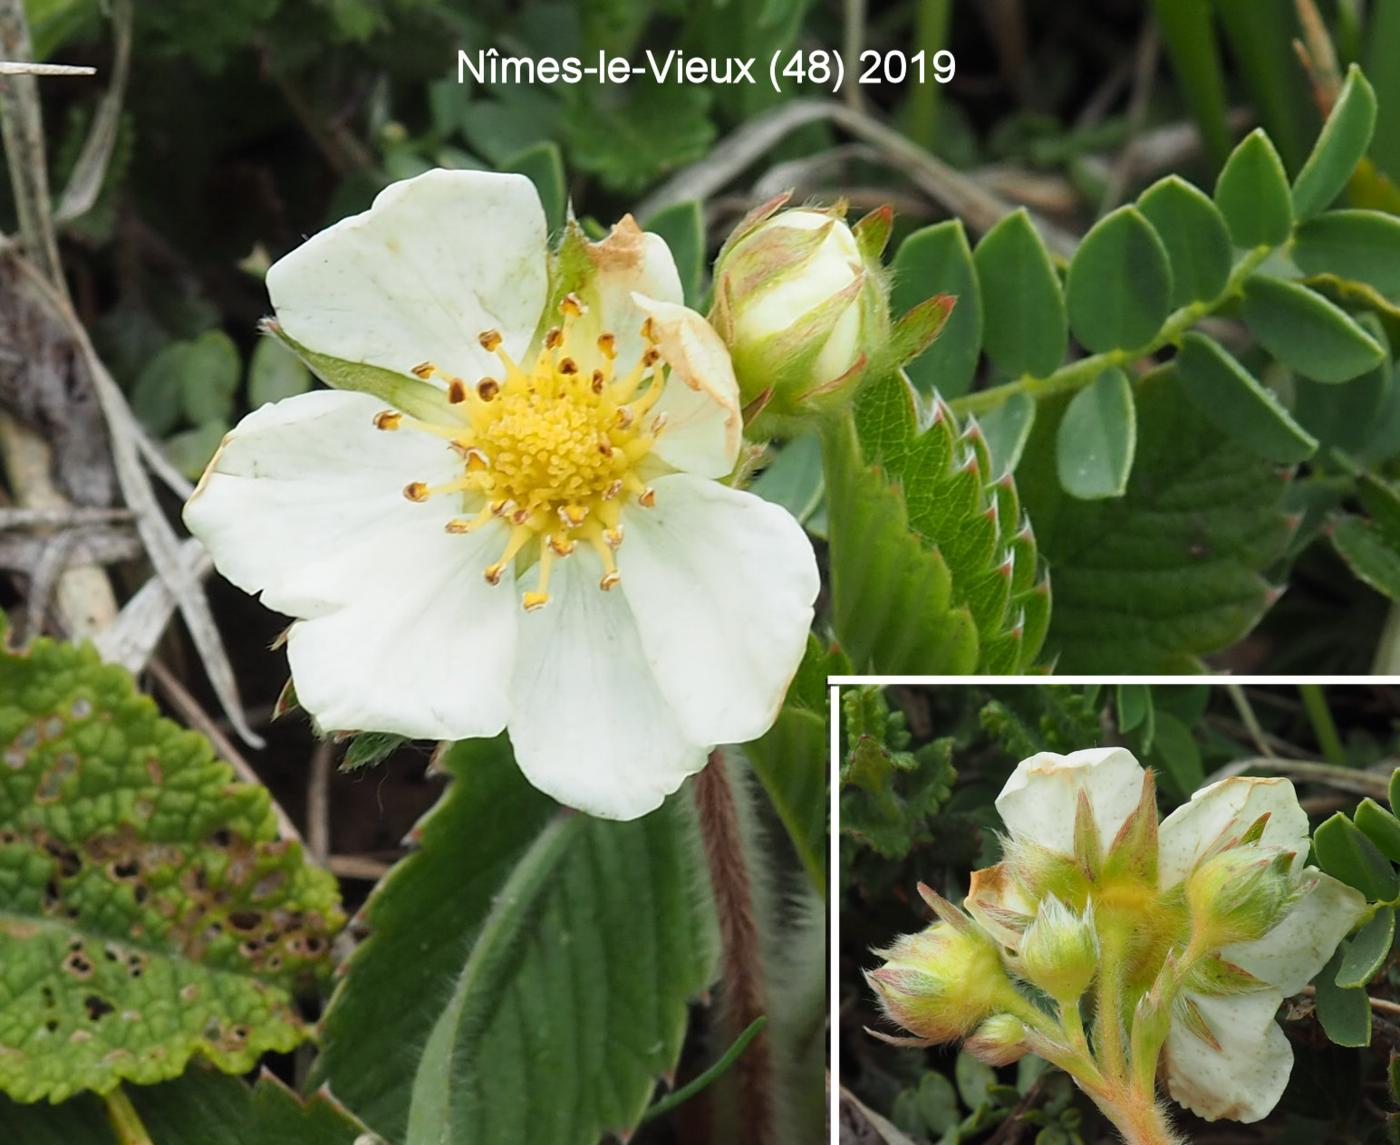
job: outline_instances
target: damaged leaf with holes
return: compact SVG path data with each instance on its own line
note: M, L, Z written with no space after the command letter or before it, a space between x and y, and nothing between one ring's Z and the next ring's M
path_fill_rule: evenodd
M305 863L299 842L279 838L267 790L238 782L202 737L163 719L120 668L102 665L93 650L41 640L21 654L0 647L0 1091L21 1102L58 1101L85 1089L105 1094L123 1080L147 1084L179 1076L196 1054L227 1073L246 1073L264 1053L290 1051L309 1034L296 999L328 971L331 941L343 922L333 877Z

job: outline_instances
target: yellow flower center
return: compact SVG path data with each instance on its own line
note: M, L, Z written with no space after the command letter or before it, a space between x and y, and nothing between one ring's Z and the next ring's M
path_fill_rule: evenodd
M666 419L650 412L662 391L660 360L650 318L641 329L648 346L636 367L623 376L615 375L616 337L607 331L591 341L575 336L575 320L585 312L582 303L571 294L561 304L562 324L548 330L532 365L517 365L504 350L499 331L481 333L481 345L501 360L501 377L486 377L470 388L461 378L447 378L449 403L460 419L454 424L427 423L390 410L376 415L375 425L389 431L406 425L447 439L464 460L462 476L437 487L414 481L403 490L407 499L419 502L438 495L459 495L465 507L479 508L474 516L451 519L445 526L449 533L466 534L499 517L512 527L503 553L483 571L488 582L498 584L506 567L518 557L540 561L538 585L522 597L527 612L546 605L552 561L572 555L580 542L598 554L604 570L599 587L607 591L619 582L614 552L622 542L621 508L632 497L649 509L655 494L637 474L638 464L649 454ZM443 374L435 364L425 362L412 370L421 379Z

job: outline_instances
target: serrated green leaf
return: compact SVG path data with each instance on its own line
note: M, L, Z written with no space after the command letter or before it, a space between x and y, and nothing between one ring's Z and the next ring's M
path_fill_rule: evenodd
M313 378L304 363L288 348L271 337L262 337L257 343L251 356L248 377L248 405L252 409L306 392L312 388Z
M532 182L539 194L550 235L556 234L564 225L567 205L567 181L563 159L558 144L551 140L544 140L507 157L500 165L500 171L526 175Z
M1315 438L1299 425L1273 394L1260 383L1214 339L1193 331L1183 337L1180 353L1175 363L1176 373L1186 395L1209 421L1263 459L1287 464L1312 456L1319 444Z
M1388 907L1381 907L1356 935L1342 944L1343 956L1335 977L1336 986L1343 989L1362 987L1373 977L1389 957L1395 934L1395 911Z
M1034 399L1024 392L1017 392L981 418L980 423L992 459L994 472L1006 473L1015 471L1032 428L1037 407Z
M1090 351L1101 352L1116 349L1132 349L1147 344L1159 331L1169 312L1172 293L1172 274L1167 249L1143 214L1134 205L1123 206L1101 219L1081 241L1070 264L1066 284L1069 323L1077 340Z
M1060 423L1056 447L1057 471L1061 487L1074 498L1085 500L1119 497L1125 492L1136 446L1136 425L1131 386L1122 370L1115 367L1108 369L1073 397Z
M571 103L565 119L570 157L576 167L597 175L607 188L623 193L636 193L661 174L702 157L714 138L715 128L708 114L712 95L707 87L675 83L658 84L648 81L634 81L620 98L615 89L580 87L583 97Z
M1380 211L1366 210L1339 210L1327 212L1305 222L1298 228L1292 250L1293 259L1305 274L1334 274L1342 278L1365 283L1387 296L1400 296L1400 218Z
M1283 164L1269 137L1259 128L1243 139L1231 154L1218 178L1214 196L1215 202L1225 219L1235 246L1245 248L1280 245L1288 239L1292 230L1292 198Z
M1314 980L1316 995L1316 1012L1325 1033L1334 1044L1350 1047L1363 1047L1370 1044L1371 1030L1371 1008L1367 992L1361 988L1341 988L1336 984L1335 977L1344 956L1343 948L1339 948Z
M704 216L700 202L696 200L689 200L668 206L645 221L645 229L658 235L665 240L675 262L682 286L686 304L693 307L698 305L703 287L706 247Z
M1171 306L1180 307L1192 302L1213 300L1224 290L1229 276L1232 252L1229 232L1221 212L1204 193L1178 176L1170 175L1160 180L1142 193L1137 202L1138 207L1166 247L1170 262L1172 278Z
M129 1088L128 1095L155 1145L184 1142L206 1145L374 1145L384 1145L328 1093L319 1093L304 1101L265 1071L255 1086L196 1064L177 1080L158 1085ZM0 1125L21 1145L120 1145L100 1101L89 1094L56 1105L40 1104L19 1107L0 1095Z
M1339 307L1301 284L1257 273L1245 281L1242 315L1251 331L1271 354L1299 373L1318 382L1333 383L1345 382L1380 364L1384 358L1383 348Z
M1198 657L1232 644L1253 626L1273 597L1260 572L1283 551L1291 531L1280 504L1284 486L1276 470L1213 429L1183 396L1173 370L1167 368L1141 380L1135 392L1139 428L1137 452L1126 496L1096 503L1073 500L1063 493L1055 476L1054 443L1065 400L1044 400L1018 473L1018 486L1051 573L1056 601L1046 653L1059 656L1060 671L1106 674L1200 671Z
M102 665L93 649L40 640L24 655L0 650L0 974L8 1045L0 1046L0 1090L22 1101L58 1100L84 1089L106 1092L125 1079L147 1084L177 1076L196 1053L228 1072L246 1072L263 1053L293 1049L308 1033L292 1001L298 983L325 970L332 936L341 924L335 881L329 874L306 865L298 843L280 839L267 790L239 783L203 738L163 719L120 668Z
M906 371L916 387L925 394L936 392L948 399L966 393L977 369L982 344L983 312L979 279L961 219L951 219L913 232L901 244L892 263L891 311L899 315L938 292L955 296L957 301L939 336L920 355L906 364Z
M350 772L380 764L400 747L409 742L408 737L394 733L371 732L356 734L350 741L340 765L340 770Z
M694 878L703 869L685 796L674 797L653 815L628 823L608 822L564 811L524 782L503 739L460 743L445 756L444 767L454 778L436 807L414 833L422 846L380 882L364 912L372 934L356 951L323 1019L324 1047L315 1075L390 1141L489 1140L495 1145L593 1145L605 1132L630 1130L646 1108L656 1076L674 1068L686 1024L686 1003L710 982L715 951L710 911Z
M1337 812L1317 828L1313 837L1314 854L1320 867L1328 873L1360 891L1371 901L1392 900L1400 893L1400 882L1391 864L1345 814Z
M1386 857L1400 863L1400 820L1368 796L1360 802L1354 814L1354 820L1358 828L1363 831Z
M1350 514L1338 514L1331 524L1330 535L1334 548L1358 578L1391 600L1400 601L1400 552L1377 527L1364 519Z
M1013 378L1024 374L1046 377L1062 363L1067 346L1067 319L1064 294L1046 248L1024 208L1005 217L983 236L973 253L983 306L983 348L994 363Z
M1350 67L1343 88L1308 158L1293 184L1292 195L1295 218L1306 221L1324 210L1342 191L1369 147L1376 119L1377 105L1374 91L1359 67L1354 64Z

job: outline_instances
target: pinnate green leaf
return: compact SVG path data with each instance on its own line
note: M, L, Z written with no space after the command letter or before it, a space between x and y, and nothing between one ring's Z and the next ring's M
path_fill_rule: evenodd
M1123 206L1103 218L1085 235L1070 264L1066 285L1069 323L1077 340L1092 352L1136 348L1149 342L1160 329L1169 312L1172 290L1172 274L1167 249L1150 223L1135 206Z
M715 951L710 909L695 874L704 869L686 796L673 797L658 811L636 822L614 823L568 812L534 790L521 778L504 739L459 743L443 757L442 767L454 778L436 807L411 836L422 845L380 882L364 912L371 935L358 947L323 1019L324 1047L315 1072L377 1132L394 1142L482 1140L498 1145L592 1145L606 1133L630 1131L648 1104L656 1077L674 1068L686 1024L686 1003L710 983Z
M1062 488L1074 498L1089 500L1121 496L1126 489L1136 445L1136 424L1131 385L1121 369L1114 367L1108 369L1074 396L1064 414L1057 436L1056 454L1058 475Z
M1275 595L1259 573L1283 551L1291 530L1280 503L1284 485L1277 470L1217 432L1183 396L1174 371L1167 368L1139 381L1135 393L1139 429L1136 458L1124 497L1086 503L1063 494L1055 475L1055 439L1066 402L1062 399L1043 400L1018 473L1018 484L1052 577L1056 602L1046 649L1063 671L1102 674L1199 671L1199 657L1234 643L1253 626Z
M1305 220L1320 213L1340 194L1369 147L1376 120L1377 104L1373 89L1359 67L1353 63L1338 99L1322 129L1311 153L1294 182L1292 196L1295 218Z
M1244 248L1280 245L1288 239L1293 225L1292 201L1284 166L1272 143L1262 129L1257 129L1244 138L1230 155L1217 181L1214 199L1227 223L1234 246Z
M1014 377L1026 374L1048 377L1062 362L1067 346L1067 318L1063 290L1048 253L1027 212L1022 208L1003 219L984 235L974 253L983 307L983 344L987 354L999 368Z
M1321 869L1360 891L1371 901L1394 899L1400 892L1400 882L1391 864L1364 833L1343 813L1337 812L1316 829L1313 839L1314 854Z
M913 232L899 247L892 265L891 310L898 315L937 293L956 296L956 304L937 338L916 358L907 363L906 370L912 382L922 393L936 392L948 399L966 393L976 371L982 345L983 309L977 271L961 220L951 219Z
M1230 235L1221 212L1204 193L1178 176L1170 175L1149 187L1138 199L1138 208L1156 232L1168 251L1172 275L1171 306L1176 307L1216 298L1226 286L1231 264Z
M1292 252L1294 260L1306 274L1334 274L1341 278L1366 283L1385 296L1400 296L1400 218L1380 211L1366 210L1338 210L1327 212L1305 222L1298 229Z
M299 843L280 839L268 794L262 787L240 784L203 738L163 719L120 668L102 665L93 649L39 640L24 654L0 650L0 934L0 1090L21 1101L58 1100L85 1089L107 1092L124 1079L146 1084L176 1077L196 1053L226 1072L247 1072L263 1053L293 1049L308 1032L293 1003L297 986L326 971L332 936L342 923L334 878L304 862Z
M1282 463L1292 463L1311 456L1317 447L1317 440L1299 425L1273 394L1260 383L1215 340L1194 331L1185 335L1175 366L1183 390L1204 417L1261 458Z
M1299 373L1320 383L1345 382L1380 364L1384 357L1383 348L1338 306L1301 284L1263 274L1254 274L1245 282L1242 314L1252 333L1271 354Z

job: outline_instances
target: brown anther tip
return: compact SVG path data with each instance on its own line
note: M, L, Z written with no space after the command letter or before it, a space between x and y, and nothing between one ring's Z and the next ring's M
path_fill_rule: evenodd
M489 352L493 352L502 344L502 336L500 332L494 329L482 332L479 336L479 342L482 347Z
M498 585L500 581L503 571L503 565L498 563L489 566L483 571L484 578L490 585Z
M562 344L563 338L563 330L559 327L555 326L548 329L544 338L544 343L545 347L552 350Z
M616 338L614 334L610 332L603 332L597 339L597 345L600 351L610 360L616 358Z
M467 390L465 384L461 378L453 378L450 382L448 388L448 399L451 404L459 404L465 400L467 395Z
M512 523L518 525L523 525L531 514L527 508L517 508L510 516Z
M522 602L523 607L526 612L534 612L545 606L550 600L548 593L530 592L523 593Z
M496 397L500 389L500 384L493 378L488 377L482 379L477 383L476 390L479 398L483 401L489 402Z
M619 526L605 531L604 536L605 540L609 547L616 549L622 544L623 538L623 529Z
M390 431L399 429L403 415L393 410L383 410L374 416L373 423L376 428L385 431Z
M499 517L505 515L509 507L509 501L502 499L491 503L489 507L493 515Z
M579 368L576 362L571 358L565 357L559 362L558 367L559 373L565 375L574 375L579 372Z
M601 590L608 591L620 583L620 573L614 570L607 573L600 579L599 586Z
M601 394L605 388L606 382L606 377L604 373L601 369L596 369L592 372L591 379L591 389L596 394Z
M641 360L643 365L649 368L654 366L661 360L661 352L654 346L647 349L644 353Z
M403 494L408 500L416 502L422 502L428 499L428 487L425 483L419 482L412 482L405 486L403 490Z
M656 415L652 420L650 428L653 435L659 435L669 422L669 415L663 412Z
M624 485L622 480L618 479L609 484L604 490L602 496L605 501L614 499L622 492Z
M566 537L550 535L548 542L549 546L555 554L561 557L566 557L573 554L577 543Z
M648 508L654 507L656 500L655 490L648 486L642 493L639 498L639 502L643 507Z
M426 361L412 367L411 372L420 379L426 379L436 372L436 367L431 361Z
M642 337L649 342L653 342L657 341L656 332L656 324L653 317L649 316L643 321L640 331Z
M455 518L446 523L444 527L445 532L451 534L464 534L470 531L470 521L465 519Z
M466 452L466 467L469 472L479 472L489 467L488 461L485 454L481 450L474 448L468 448Z
M570 292L561 300L559 308L562 314L571 317L578 317L586 312L586 307L574 292Z
M615 418L619 427L624 429L628 428L633 424L634 418L633 412L628 406L624 405L617 408Z

